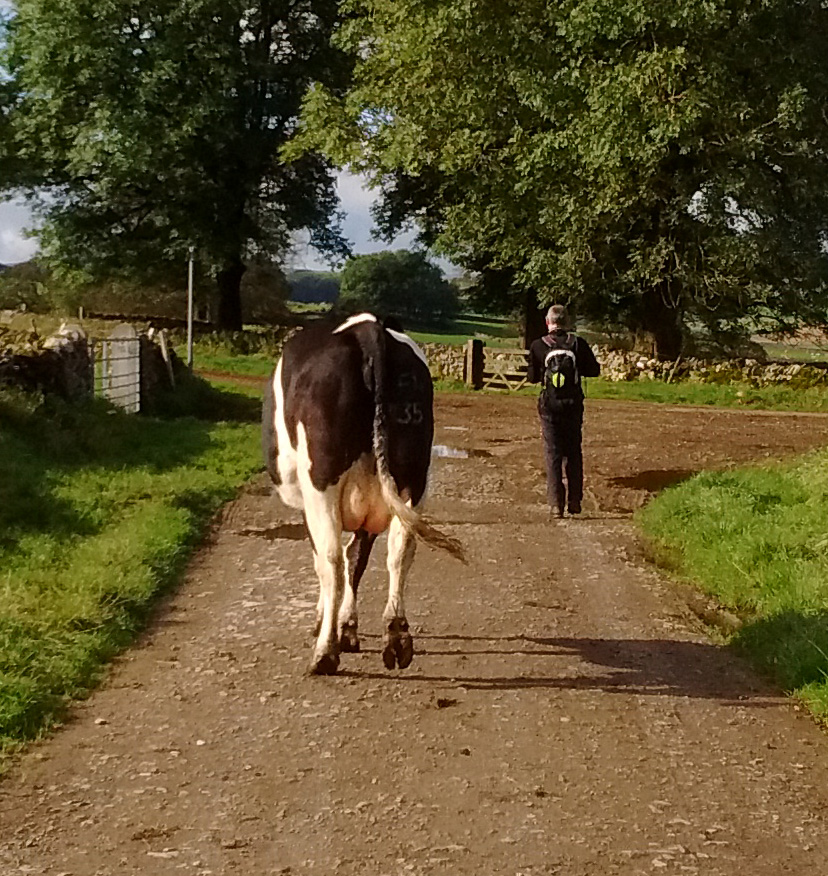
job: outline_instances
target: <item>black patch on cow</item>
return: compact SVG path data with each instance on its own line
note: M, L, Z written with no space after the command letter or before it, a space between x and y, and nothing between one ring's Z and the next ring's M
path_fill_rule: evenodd
M346 550L346 555L349 566L349 578L355 599L356 598L359 585L368 563L373 545L377 537L376 534L368 533L363 529L359 529L354 534Z
M336 333L330 325L310 326L292 337L284 347L282 379L285 403L285 420L292 447L297 447L297 425L302 422L306 430L311 462L311 481L319 491L337 482L345 471L363 454L372 452L376 399L380 399L381 417L386 433L386 449L389 469L399 491L408 490L414 503L418 503L424 494L433 440L433 389L429 369L410 345L395 338L374 321L362 321Z
M425 493L434 431L433 406L433 386L429 369L410 346L390 336L386 346L386 406L387 452L389 467L399 493L407 488L415 505L419 503Z
M399 318L392 316L386 316L382 322L383 327L400 333L404 333L404 328Z

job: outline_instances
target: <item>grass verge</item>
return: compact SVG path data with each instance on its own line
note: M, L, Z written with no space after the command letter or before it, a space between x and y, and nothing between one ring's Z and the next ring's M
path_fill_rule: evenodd
M730 640L784 689L799 697L821 721L828 724L828 450L822 450L793 463L724 472L707 472L664 492L639 513L639 522L656 547L657 556L666 565L695 584L741 618L742 625Z
M1 390L0 398L0 760L23 741L33 739L60 720L70 699L82 696L100 680L105 662L129 643L144 624L158 595L177 581L213 513L259 468L258 428L253 422L253 405L246 399L228 401L231 394L202 387L199 402L214 419L230 411L242 421L231 422L191 417L167 420L125 415L98 404L72 406Z
M753 387L748 384L735 383L717 384L682 382L678 383L644 380L612 382L599 377L585 381L587 395L592 398L637 401L666 404L683 404L750 409L828 412L828 390L824 387L796 388L783 384L764 387Z

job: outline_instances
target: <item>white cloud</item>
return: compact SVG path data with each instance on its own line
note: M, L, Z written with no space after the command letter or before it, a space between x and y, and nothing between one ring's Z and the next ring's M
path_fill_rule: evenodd
M19 201L0 203L0 264L12 264L30 259L37 252L37 241L25 236L24 230L31 222L31 214Z

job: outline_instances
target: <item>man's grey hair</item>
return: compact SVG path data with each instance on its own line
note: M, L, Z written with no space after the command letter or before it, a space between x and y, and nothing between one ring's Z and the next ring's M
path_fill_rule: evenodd
M547 325L552 329L567 330L571 328L570 316L565 305L555 304L548 309L546 316Z

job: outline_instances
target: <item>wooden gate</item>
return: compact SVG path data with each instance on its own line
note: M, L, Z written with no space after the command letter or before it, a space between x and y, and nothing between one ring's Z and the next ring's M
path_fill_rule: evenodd
M477 389L492 389L514 391L527 385L528 354L526 350L517 348L486 348L479 340L469 341L467 346L465 371L467 384Z

